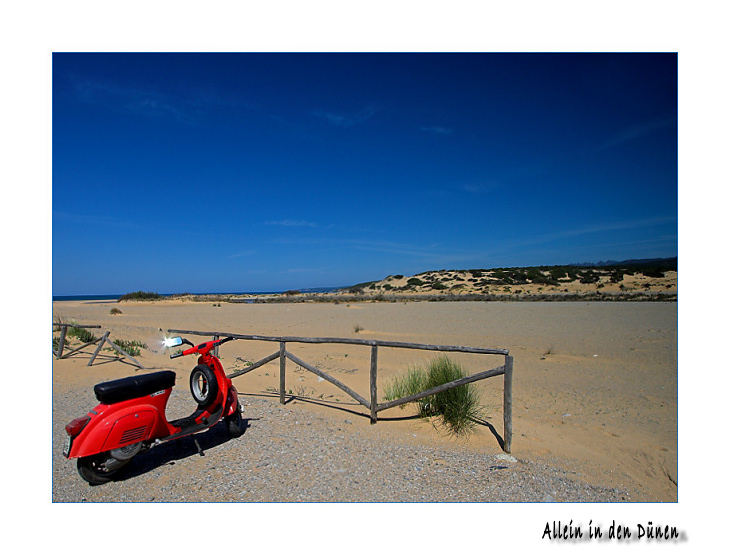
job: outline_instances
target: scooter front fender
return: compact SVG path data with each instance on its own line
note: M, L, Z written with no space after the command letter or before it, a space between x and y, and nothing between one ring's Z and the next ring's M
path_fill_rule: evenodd
M238 410L238 394L236 388L231 384L228 390L227 402L226 405L225 416L229 416L235 413L236 410Z

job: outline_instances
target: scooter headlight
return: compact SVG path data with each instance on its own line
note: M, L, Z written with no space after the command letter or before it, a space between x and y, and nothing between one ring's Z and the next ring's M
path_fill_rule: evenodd
M162 342L163 346L167 348L172 347L179 346L183 344L183 341L181 337L165 337Z

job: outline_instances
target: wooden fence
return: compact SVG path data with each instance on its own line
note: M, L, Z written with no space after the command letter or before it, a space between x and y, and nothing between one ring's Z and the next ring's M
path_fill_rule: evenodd
M53 327L60 328L59 348L53 353L57 359L62 359L74 354L91 345L97 345L97 346L88 363L87 366L91 366L101 351L105 343L107 344L122 357L131 360L134 365L143 370L144 366L110 339L109 340L110 331L106 331L100 338L96 338L84 344L69 351L64 354L64 350L66 343L66 337L68 328L82 328L86 329L93 328L101 328L101 325L82 325L73 323L53 322Z
M230 379L250 372L278 358L280 362L279 381L279 389L280 403L284 403L286 399L286 358L338 387L370 411L370 419L373 424L377 423L377 416L379 412L466 384L492 377L503 375L503 405L504 427L503 451L511 453L512 429L512 391L513 357L504 349L422 344L403 342L347 338L283 337L238 334L216 331L200 331L173 329L167 329L171 333L210 336L217 340L222 337L232 337L236 339L279 343L279 350L245 368L229 374ZM411 395L383 403L377 403L377 388L378 349L382 347L415 349L448 352L458 352L504 356L504 362L502 366L481 372ZM369 346L371 351L370 362L370 386L369 399L365 398L340 381L286 350L286 343L333 344L343 344Z

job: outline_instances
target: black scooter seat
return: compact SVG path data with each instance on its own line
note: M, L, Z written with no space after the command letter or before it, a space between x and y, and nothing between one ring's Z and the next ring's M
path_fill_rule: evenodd
M158 372L124 378L101 383L94 386L94 390L96 397L100 403L107 404L111 404L147 395L173 387L176 375L171 371L161 371Z

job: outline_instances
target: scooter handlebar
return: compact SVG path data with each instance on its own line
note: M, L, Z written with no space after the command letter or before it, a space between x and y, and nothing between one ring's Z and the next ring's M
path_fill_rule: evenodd
M205 343L197 346L194 346L189 349L170 355L170 359L176 358L188 354L192 354L198 352L204 352L198 349L204 348L206 353L213 347L218 346L229 341L236 339L235 337L230 337L230 336L217 341Z

